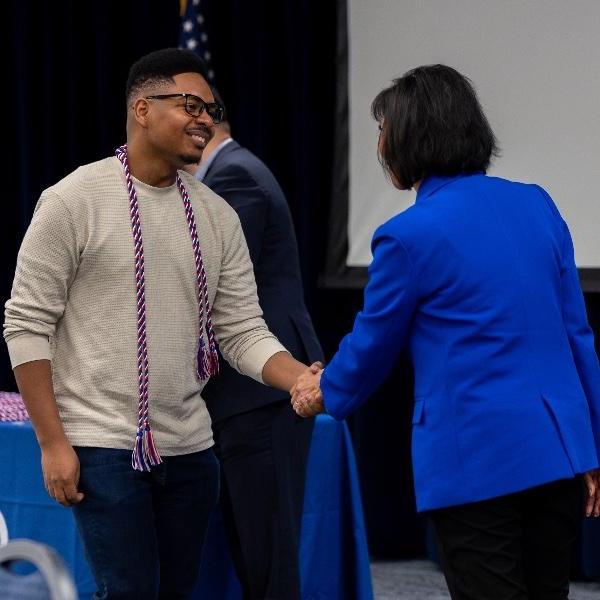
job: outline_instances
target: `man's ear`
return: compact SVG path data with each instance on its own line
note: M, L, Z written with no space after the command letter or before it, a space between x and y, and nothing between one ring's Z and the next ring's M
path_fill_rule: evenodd
M150 107L150 103L146 99L142 98L138 98L134 103L132 109L134 118L139 125L145 128L148 126L148 119Z

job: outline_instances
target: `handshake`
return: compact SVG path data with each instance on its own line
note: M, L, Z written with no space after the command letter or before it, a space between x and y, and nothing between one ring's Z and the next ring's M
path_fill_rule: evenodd
M323 370L323 365L319 362L315 362L309 367L297 378L296 382L290 390L292 407L299 416L304 417L311 417L320 413L325 412L323 397L320 387L320 381Z

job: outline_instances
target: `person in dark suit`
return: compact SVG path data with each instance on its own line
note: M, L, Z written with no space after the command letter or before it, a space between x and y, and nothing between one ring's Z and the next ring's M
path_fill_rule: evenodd
M211 379L202 393L212 419L217 453L222 469L221 507L233 560L246 599L300 600L300 589L298 551L306 466L314 422L297 416L290 406L289 395L240 375L221 359L219 375ZM232 139L226 114L204 152L196 177L227 201L238 213L253 263L260 305L269 328L295 357L312 363L323 359L321 348L304 302L297 246L292 220L284 193L268 167L252 153Z
M576 269L570 232L549 195L541 187L487 176L485 172L496 149L495 138L468 79L448 66L432 65L411 70L376 97L371 108L381 130L379 152L384 167L397 189L417 188L416 204L383 224L374 234L364 308L325 371L301 375L293 390L293 403L300 414L312 415L324 409L339 420L364 402L390 371L400 350L407 344L412 356L415 378L412 449L417 509L429 512L436 530L445 575L453 600L562 600L568 598L571 543L576 535L582 477L587 485L586 515L600 515L600 370Z

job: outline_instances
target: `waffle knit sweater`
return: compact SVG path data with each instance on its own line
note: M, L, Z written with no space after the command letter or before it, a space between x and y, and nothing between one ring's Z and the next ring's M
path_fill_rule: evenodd
M21 247L10 300L6 303L4 333L13 366L39 359L51 359L55 394L66 435L73 445L128 449L133 447L138 418L137 323L133 238L123 169L116 156L82 167L42 193ZM145 260L147 339L149 363L149 414L157 449L164 457L203 450L213 445L210 418L201 395L203 384L195 375L199 328L196 274L193 250L181 197L176 185L157 189L133 178L139 201ZM222 354L235 369L260 381L264 364L275 353L285 349L267 329L258 303L252 265L237 214L226 202L185 172L180 173L193 205L206 274L214 331Z

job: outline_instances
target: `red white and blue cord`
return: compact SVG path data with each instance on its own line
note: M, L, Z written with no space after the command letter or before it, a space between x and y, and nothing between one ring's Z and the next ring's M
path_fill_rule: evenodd
M130 214L134 243L136 294L137 303L138 381L139 398L137 432L132 458L132 465L135 470L148 471L162 461L154 442L149 419L149 368L147 347L146 328L145 273L142 233L137 195L130 172L127 154L127 146L123 145L116 150L115 154L123 165L130 204ZM199 340L197 358L197 375L200 380L205 380L218 373L218 359L217 346L213 331L206 278L193 210L188 193L181 179L177 173L176 182L182 198L195 257L199 315ZM203 338L206 331L207 343Z

